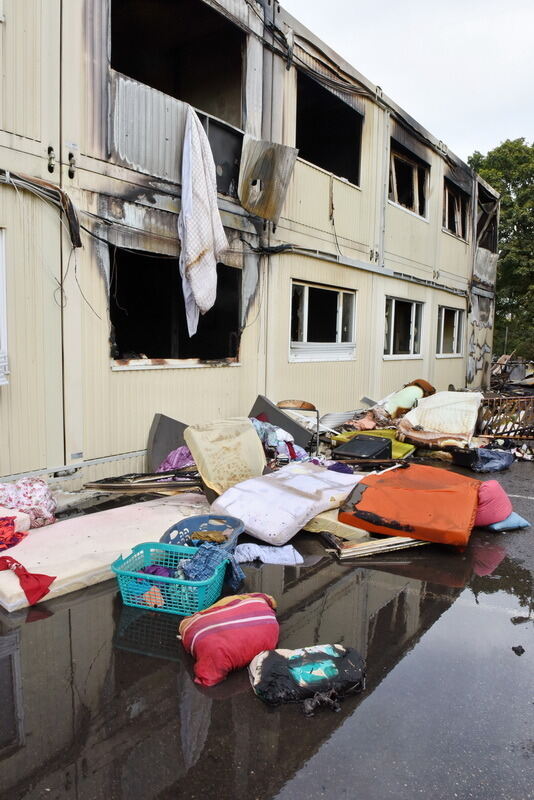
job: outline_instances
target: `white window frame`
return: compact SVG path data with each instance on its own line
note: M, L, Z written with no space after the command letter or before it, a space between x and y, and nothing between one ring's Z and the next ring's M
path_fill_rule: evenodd
M459 358L463 357L464 310L456 307L440 306L438 308L438 326L439 346L436 355L439 358ZM445 311L450 311L454 312L454 323L453 334L454 352L443 352L444 320Z
M289 333L290 346L289 351L289 361L293 362L314 361L345 361L354 359L356 352L355 330L357 294L356 290L346 289L321 284L309 283L296 279L290 282L290 298ZM337 293L336 330L336 342L308 342L308 296L310 287ZM303 324L302 341L295 341L291 340L292 320L292 303L293 287L296 285L304 287L303 310ZM345 294L353 297L353 308L351 324L351 341L342 342L342 328L343 298Z
M405 298L386 296L385 300L384 315L384 323L386 316L387 301L391 301L392 305L392 309L390 325L388 333L388 351L383 353L383 360L390 360L422 359L422 343L424 303L420 301L415 301ZM410 353L406 354L392 353L393 341L393 334L395 323L395 309L397 301L411 304L410 325ZM420 316L419 352L414 352L415 338L415 318L417 305L421 307Z
M389 202L399 208L412 214L418 218L428 221L428 212L429 180L430 170L429 166L410 158L404 154L400 153L392 147L390 151L390 174L392 193L393 197L389 196ZM397 181L395 167L395 159L402 161L412 168L412 189L414 201L414 207L410 208L400 203L398 199ZM419 185L418 176L419 168L425 169L424 193L425 207L425 213L421 215L417 209L419 209Z
M0 386L8 384L9 367L8 358L7 316L7 301L6 278L5 245L5 229L0 228Z
M443 231L465 242L469 241L468 235L470 215L470 204L468 196L457 187L445 180L444 185L443 203L442 228ZM449 226L449 193L454 200L455 232ZM465 223L465 230L463 230L462 219L462 203L465 203L465 213L464 217Z

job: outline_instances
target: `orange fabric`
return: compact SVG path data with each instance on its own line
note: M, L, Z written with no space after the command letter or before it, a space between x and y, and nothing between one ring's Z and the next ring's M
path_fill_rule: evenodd
M438 468L415 465L402 469L397 469L376 475L369 475L359 483L338 515L340 521L374 533L396 536L404 536L422 540L453 545L464 545L468 542L477 510L480 481Z

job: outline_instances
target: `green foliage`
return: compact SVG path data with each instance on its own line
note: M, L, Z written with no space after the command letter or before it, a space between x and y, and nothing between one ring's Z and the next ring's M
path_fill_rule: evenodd
M524 138L505 141L485 155L476 150L467 161L489 184L501 194L501 206L499 232L499 265L498 263L494 354L499 355L504 353L505 331L508 326L507 353L517 350L515 355L534 360L534 143L528 144Z

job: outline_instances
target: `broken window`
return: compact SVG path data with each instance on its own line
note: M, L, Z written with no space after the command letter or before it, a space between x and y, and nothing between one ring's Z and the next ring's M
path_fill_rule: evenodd
M0 386L7 384L9 371L8 361L7 340L7 304L6 281L5 253L4 240L4 230L0 228Z
M111 66L118 71L166 94L179 99L238 128L242 125L243 54L246 36L242 30L201 0L111 0Z
M391 144L389 190L389 199L393 202L404 207L422 217L426 217L426 203L428 191L429 167L424 161L392 139Z
M395 298L387 297L385 312L385 328L384 355L388 356L395 355L411 356L420 354L421 348L422 303L403 300Z
M445 179L444 183L443 228L463 239L467 241L468 237L469 201L469 196L453 183Z
M292 285L291 320L291 355L294 360L337 360L353 358L355 350L355 303L356 293L352 291L303 283L294 281Z
M438 321L436 351L437 354L462 354L463 321L464 315L464 310L439 306L438 309Z
M111 357L120 360L155 359L196 359L205 360L234 359L238 357L239 334L239 315L241 284L241 270L221 264L217 265L218 282L216 303L211 310L200 316L197 333L192 337L188 336L182 285L178 260L139 251L127 251L110 246L111 281L110 285Z
M486 249L493 253L497 253L498 237L498 213L499 201L488 192L479 183L478 188L477 221L477 242L479 247Z
M300 157L356 185L359 184L361 142L363 117L353 108L308 76L298 70L297 75L297 103L296 144Z

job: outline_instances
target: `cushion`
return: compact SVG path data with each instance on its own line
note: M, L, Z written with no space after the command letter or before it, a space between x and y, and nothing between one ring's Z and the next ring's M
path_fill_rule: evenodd
M243 521L247 532L258 539L272 545L284 545L311 519L323 511L338 507L345 499L354 486L362 479L363 475L337 473L312 463L293 463L271 474L244 481L229 489L212 503L212 513L235 516Z
M450 545L463 546L468 542L474 522L477 508L479 481L438 468L415 465L411 465L375 474L365 475L341 508L338 518L342 521L373 533L406 537Z
M507 518L499 522L494 523L487 526L490 529L494 531L504 531L528 527L530 527L530 523L518 514L513 511Z
M195 682L205 686L212 686L224 680L230 672L247 666L259 652L275 648L278 641L279 627L275 613L276 604L273 597L260 593L227 596L221 599L210 607L183 620L178 628L184 648L195 658L194 672Z
M506 493L499 483L495 480L489 480L481 483L479 488L477 513L475 519L475 526L485 527L497 522L504 520L512 513L512 504Z

